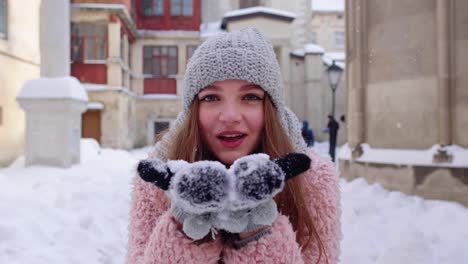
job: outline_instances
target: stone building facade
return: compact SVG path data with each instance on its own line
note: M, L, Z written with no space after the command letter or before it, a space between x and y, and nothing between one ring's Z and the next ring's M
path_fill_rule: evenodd
M346 15L347 35L348 138L350 154L340 161L340 166L343 176L350 179L360 176L372 181L381 182L385 187L431 198L456 200L468 205L468 158L464 156L468 147L468 90L465 85L468 80L468 36L466 32L468 17L468 2L461 0L437 0L433 1L417 0L391 1L385 4L376 1L360 0L347 1ZM385 157L377 161L377 155L365 158L366 150L371 151L388 152L397 150L406 155L395 161Z
M337 59L344 61L345 43L345 23L344 0L336 1L338 0L312 0L312 14L310 24L312 37L311 42L324 48L327 53L332 53L332 57L336 52Z
M38 78L40 75L41 56L40 58L40 0L29 0L27 9L18 1L12 1L0 0L0 166L6 165L10 163L17 157L23 153L24 137L25 132L24 113L16 101L16 97L23 83L28 80Z
M207 24L215 22L215 33L221 31L230 31L249 26L256 26L272 41L279 60L284 80L286 102L292 106L293 101L305 94L305 85L292 86L293 82L297 84L304 83L306 79L292 80L292 59L299 59L291 54L299 47L304 47L310 28L310 1L295 1L287 6L281 1L203 1L186 1L194 4L190 23L179 26L177 18L170 15L164 26L153 25L149 19L153 17L142 13L144 1L106 1L74 0L72 6L72 26L90 23L102 27L106 50L96 53L102 57L72 62L71 73L82 81L88 92L91 103L83 118L83 135L94 137L106 147L129 148L142 146L154 143L157 134L174 120L180 110L182 83L186 63L194 49L212 33L202 28ZM145 69L145 51L147 47L173 48L176 59L173 71L163 76L156 76ZM305 119L317 116L318 114L297 112L298 116ZM326 123L320 113L322 119L316 124L317 129L322 129ZM172 1L163 1L166 9L162 11L165 15ZM318 68L323 76L325 67L319 63ZM74 35L72 31L72 49L77 45L74 41Z
M52 21L60 18L51 14L54 0L32 2L26 17L16 0L0 0L4 12L8 12L7 20L7 33L0 36L0 64L13 66L0 69L0 80L7 85L0 88L8 96L0 98L0 159L3 166L22 154L24 144L24 114L15 101L16 94L26 80L42 77L42 70L59 68L77 78L86 89L89 100L87 110L82 117L82 137L94 138L105 147L128 149L153 144L157 134L170 125L180 111L182 82L186 64L196 47L208 37L218 32L235 30L247 26L256 26L271 39L284 77L285 97L288 105L295 110L300 119L309 120L320 131L327 123L317 117L324 118L331 107L322 102L330 99L329 95L323 94L322 89L329 89L324 72L328 63L322 54L313 54L315 67L300 67L301 74L297 75L298 68L293 65L305 65L307 55L302 52L311 40L310 28L311 14L309 0L282 1L276 0L248 1L172 0L153 1L147 0L71 0L69 18L60 21L70 21L70 32L52 36L38 26L41 18ZM48 60L47 67L41 67L40 41L50 46L63 41L69 43L69 59L50 55L42 56ZM311 112L316 108L306 108L313 97L321 107L320 114ZM311 78L323 78L319 82L322 88L318 90ZM320 72L309 72L312 68Z

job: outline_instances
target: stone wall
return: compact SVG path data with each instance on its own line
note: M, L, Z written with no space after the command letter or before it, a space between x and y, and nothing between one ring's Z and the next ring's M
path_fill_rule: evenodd
M434 1L412 0L393 1L383 4L376 1L358 0L349 0L347 4L347 77L348 99L348 141L354 159L361 155L362 146L366 143L374 148L389 149L423 150L433 146L456 145L468 148L468 91L466 87L468 72L468 35L466 30L468 23L468 2L461 0L438 0ZM354 160L340 159L340 166L342 176L348 179L363 177L372 182L379 182L386 188L433 199L453 200L468 206L468 162L464 161L454 165L454 161L444 155L434 154L433 161L423 165L414 165L412 161L403 166L392 165Z
M153 127L149 127L154 125L154 122L163 121L172 122L180 111L182 106L181 100L175 97L166 99L149 99L141 97L137 100L137 110L136 123L137 129L135 146L141 146L150 145L155 143L155 137Z
M465 30L468 17L468 4L464 1L427 1L423 0L395 2L383 5L374 1L353 0L347 3L347 73L349 136L351 147L361 143L368 143L374 147L383 148L399 148L422 149L437 144L457 144L464 147L468 146L468 118L463 113L468 112L468 90L463 88L467 81L468 53L468 35Z
M102 133L101 138L101 143L104 147L128 149L133 148L135 143L136 125L136 113L135 96L121 89L119 90L88 91L89 101L102 103L105 107L101 111L101 129Z
M440 166L436 167L409 165L401 165L385 164L362 162L351 162L348 160L340 160L339 163L341 176L347 180L352 180L361 177L365 179L370 183L380 183L386 189L399 191L411 195L418 195L428 199L432 199L456 201L468 207L468 168L453 168Z

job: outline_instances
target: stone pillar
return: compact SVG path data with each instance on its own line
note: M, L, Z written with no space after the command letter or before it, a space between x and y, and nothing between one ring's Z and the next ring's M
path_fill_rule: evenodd
M187 46L185 45L178 45L178 67L176 76L174 76L176 79L176 95L182 97L183 95L183 78L184 76L187 63L186 59L187 57Z
M352 0L346 2L347 15L346 20L346 30L347 34L346 39L347 43L346 47L347 51L346 80L348 95L347 123L348 127L348 142L350 147L353 151L353 157L359 156L361 152L360 144L365 142L365 103L366 105L365 91L367 84L368 55L367 30L367 0Z
M79 82L73 77L52 78L46 78L31 80L25 83L17 97L19 103L26 113L26 141L25 148L26 166L37 164L50 166L67 167L80 162L81 117L81 114L86 110L88 98L86 92Z
M317 51L315 52L306 52L304 56L305 72L305 96L302 100L306 118L309 122L309 126L314 132L316 142L317 141L323 141L328 140L328 135L321 132L326 124L325 120L326 112L324 112L324 103L323 84L322 82L325 68L324 68L322 59L323 51Z
M436 36L437 44L437 56L438 64L437 62L439 105L438 104L439 122L439 134L438 143L442 145L452 144L452 135L451 104L450 69L450 53L449 51L450 47L449 6L451 1L447 0L436 0L436 26L437 38Z
M40 7L40 64L41 62L40 73L41 77L55 77L70 76L70 1L56 0L42 0Z
M130 44L129 42L128 35L124 35L122 41L121 45L123 45L123 49L122 60L125 70L123 76L122 75L123 81L123 86L131 90L130 77L130 69L129 52L130 52L129 48Z
M115 22L110 22L108 26L108 58L107 67L108 85L122 87L122 80L121 53L120 55L121 49L121 24L117 21Z
M280 66L281 74L283 81L284 89L283 94L286 105L290 108L291 108L292 101L291 97L294 96L293 93L291 86L290 69L290 50L289 46L283 44L283 45L276 46L274 47L277 58Z

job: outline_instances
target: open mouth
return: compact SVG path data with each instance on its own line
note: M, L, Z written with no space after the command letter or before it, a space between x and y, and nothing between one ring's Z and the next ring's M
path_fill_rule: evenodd
M220 135L216 137L220 138L218 139L229 142L234 142L243 138L247 135L245 134L231 134L227 135L228 134L224 135Z

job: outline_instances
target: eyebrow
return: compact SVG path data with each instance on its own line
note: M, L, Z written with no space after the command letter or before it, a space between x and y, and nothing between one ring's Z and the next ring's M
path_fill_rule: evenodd
M208 86L201 90L202 91L207 89L214 90L218 91L222 89L218 86L214 85L208 85Z
M262 89L259 85L253 84L248 84L243 86L239 89L242 90L247 90L258 89Z
M252 83L248 83L250 84L243 85L240 89L240 90L244 90L259 89L263 89L260 86ZM217 86L212 84L212 85L207 86L205 89L217 90L221 90L221 87Z

